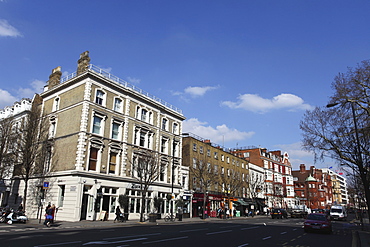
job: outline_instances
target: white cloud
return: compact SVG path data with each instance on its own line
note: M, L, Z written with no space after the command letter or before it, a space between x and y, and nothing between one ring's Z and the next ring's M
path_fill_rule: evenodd
M132 83L133 84L140 84L141 80L136 78L131 77L127 77L128 82Z
M184 91L184 93L191 95L193 97L198 97L202 96L207 92L211 90L214 90L218 88L219 87L206 86L204 87L187 87Z
M33 97L35 93L39 93L43 92L43 87L47 84L43 81L39 80L35 80L30 83L30 87L28 88L19 88L18 90L18 94L19 98L31 98Z
M15 103L13 102L19 101L23 98L30 98L32 99L35 93L39 93L43 92L43 88L45 84L45 82L40 80L35 80L31 82L29 87L23 88L18 88L16 94L17 95L12 95L12 94L5 90L0 89L0 109L2 109L7 106L11 106Z
M254 132L243 132L235 129L231 129L224 124L214 127L207 125L209 123L200 121L196 118L191 118L184 121L183 124L183 132L185 133L189 132L194 134L202 138L209 139L214 143L222 144L225 142L244 140L249 138L254 135Z
M20 100L13 96L7 91L0 89L0 109L3 109L4 107L13 105L14 102L18 100Z
M0 20L0 36L6 36L13 37L22 36L22 34L14 27L9 24L7 20L1 19Z
M263 98L256 94L244 94L239 96L237 102L227 101L221 102L221 104L229 107L233 109L242 109L253 112L264 113L270 110L277 109L287 109L291 111L298 110L303 110L312 109L313 107L308 104L305 104L302 98L292 94L281 94L276 96L271 99L267 99Z

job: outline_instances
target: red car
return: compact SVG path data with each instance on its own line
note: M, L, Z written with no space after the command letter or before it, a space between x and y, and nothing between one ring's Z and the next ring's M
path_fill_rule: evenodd
M332 233L332 224L329 217L327 217L327 215L319 213L312 213L310 214L309 214L304 222L304 230L305 232L314 231L319 231L329 233L329 234Z

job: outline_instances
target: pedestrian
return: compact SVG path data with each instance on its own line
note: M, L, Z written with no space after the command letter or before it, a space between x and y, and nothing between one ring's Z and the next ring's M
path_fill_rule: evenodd
M22 212L23 212L24 207L23 209L22 202L19 206L17 211Z
M236 209L234 207L233 213L233 217L236 217Z
M45 218L44 225L48 227L50 227L53 219L53 209L51 205L50 204L50 208L49 205L48 205L46 209Z
M226 209L226 217L228 220L230 216L230 212L229 209Z
M47 213L48 209L51 207L51 203L49 202L45 209L45 213Z
M122 218L122 213L119 207L120 206L116 206L115 212L116 216L115 220L114 218L114 224L116 220L118 221L122 221L122 220L121 216Z
M57 210L55 204L52 204L51 208L52 218L51 223L55 223L54 222L56 211Z

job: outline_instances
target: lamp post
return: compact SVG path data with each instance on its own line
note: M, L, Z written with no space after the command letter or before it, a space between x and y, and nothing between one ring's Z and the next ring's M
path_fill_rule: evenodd
M356 149L358 156L359 167L363 167L363 161L361 151L361 147L359 137L358 129L357 125L357 121L354 104L354 101L347 99L346 100L343 104L350 103L351 107L352 114L355 132L356 144ZM362 230L364 230L364 226L363 221L362 212L360 212L360 222ZM334 103L329 104L325 107L330 108L342 103L336 102ZM353 168L353 178L355 178L355 173Z

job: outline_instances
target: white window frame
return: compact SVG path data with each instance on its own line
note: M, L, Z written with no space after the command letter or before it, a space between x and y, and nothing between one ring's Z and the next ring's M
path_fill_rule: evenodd
M111 129L110 136L111 134L110 138L116 140L121 141L122 139L122 135L123 121L121 121L113 119L111 125ZM113 136L114 132L114 128L113 127L114 125L118 125L118 129L117 138L114 138Z
M104 135L104 131L105 123L106 116L104 116L95 112L94 113L92 117L91 132L92 133L98 135L104 136L102 135ZM99 133L94 132L95 122L95 118L100 118L101 120L100 122Z
M123 100L121 98L117 97L115 97L113 101L113 109L114 111L122 113L123 111ZM118 102L119 100L119 104Z
M164 118L162 118L162 124L161 129L165 131L168 131L168 123L169 123L168 119Z
M58 111L60 107L60 97L59 96L55 98L53 102L53 107L52 111Z
M106 93L103 89L99 88L101 89L96 89L95 95L95 99L94 102L99 105L104 106L106 106ZM102 94L103 95L99 95L100 91Z

